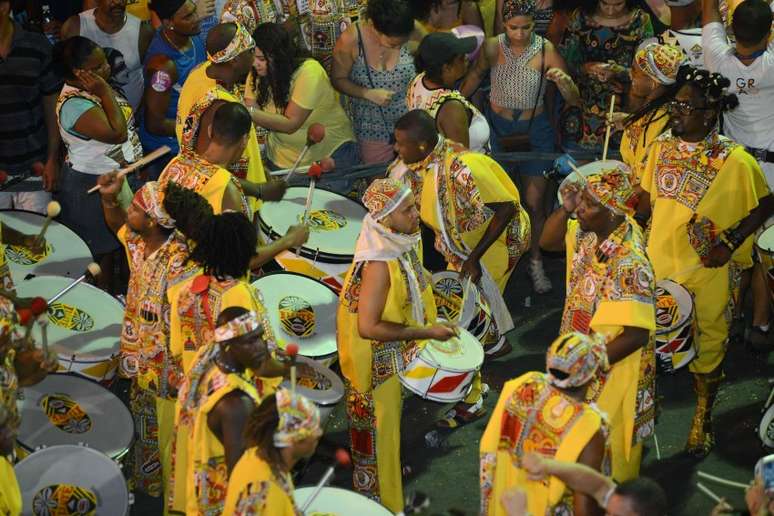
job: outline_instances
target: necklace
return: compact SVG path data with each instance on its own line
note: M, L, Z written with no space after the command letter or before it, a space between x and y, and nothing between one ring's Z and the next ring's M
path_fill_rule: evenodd
M161 31L162 36L167 43L174 48L174 49L185 57L191 59L189 58L195 57L196 51L195 45L191 44L189 51L184 50L185 44L182 48L175 44L173 40L167 35L167 30L166 28ZM189 43L191 43L190 38L189 39Z

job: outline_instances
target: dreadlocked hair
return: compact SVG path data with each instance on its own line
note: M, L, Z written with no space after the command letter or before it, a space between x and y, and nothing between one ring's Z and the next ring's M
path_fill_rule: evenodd
M249 269L250 261L256 250L257 240L256 230L244 214L240 212L227 212L211 217L200 222L200 226L196 234L196 245L191 254L191 259L200 264L204 269L205 274L213 276L222 281L231 278L239 278L245 275Z
M738 97L734 94L730 94L726 93L726 89L730 86L730 80L721 74L716 73L712 73L706 70L684 65L678 70L677 83L688 84L701 91L708 106L717 109L720 114L735 108L739 105Z
M170 215L174 218L177 229L181 231L187 238L196 242L199 240L198 233L202 225L202 221L210 219L213 215L213 211L211 205L200 195L190 189L184 188L176 183L170 181L165 187L164 202L164 207Z
M255 407L249 415L245 425L244 435L247 445L256 447L258 456L270 465L271 469L278 478L282 478L280 467L282 460L280 452L274 445L274 434L279 424L279 414L275 394L271 394L262 400L259 406Z

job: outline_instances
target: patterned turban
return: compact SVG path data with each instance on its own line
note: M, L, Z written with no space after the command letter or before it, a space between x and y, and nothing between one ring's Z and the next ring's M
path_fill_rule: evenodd
M607 370L609 366L606 348L602 339L588 336L577 332L571 332L560 336L550 345L546 358L546 369L549 382L557 388L573 388L582 386L592 380L598 370ZM557 378L551 371L562 372L566 374L565 378Z
M504 22L509 20L517 16L534 16L536 8L536 0L505 0L502 9L502 17Z
M388 215L398 207L408 196L411 192L410 187L401 182L390 178L374 180L366 191L362 199L363 202L373 219L377 221L382 219Z
M320 437L322 433L319 410L313 402L299 394L293 395L289 389L280 388L275 393L279 420L278 425L273 437L274 446L278 448L286 448L309 437Z
M635 193L629 180L630 172L626 164L613 162L613 167L585 177L586 189L595 200L618 215L632 215L635 209L638 197Z
M155 181L151 181L146 183L136 192L132 202L155 222L161 226L170 229L175 227L175 221L165 209L163 204L164 198L163 192L159 183Z
M686 61L686 57L680 48L672 45L660 44L652 42L641 47L635 54L635 61L641 70L658 83L665 85L675 84L678 70L682 64Z
M249 31L241 24L235 22L236 28L235 35L229 44L225 48L214 54L208 52L207 56L210 62L217 64L232 61L244 52L255 48L255 43Z
M257 313L251 311L237 317L214 329L214 338L215 342L221 343L252 333L261 327L261 319Z

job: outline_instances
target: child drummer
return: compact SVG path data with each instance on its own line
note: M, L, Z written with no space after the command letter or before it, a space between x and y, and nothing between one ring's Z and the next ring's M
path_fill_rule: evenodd
M398 375L418 352L417 341L427 339L445 341L456 335L452 327L435 323L436 309L429 272L423 268L418 247L420 243L419 217L413 195L409 187L393 179L378 179L366 190L363 200L369 212L365 217L356 248L354 262L347 273L341 293L337 316L338 350L346 386L346 399L354 467L353 480L355 490L375 500L394 512L403 511L403 501L400 456L400 417L402 404L401 389Z

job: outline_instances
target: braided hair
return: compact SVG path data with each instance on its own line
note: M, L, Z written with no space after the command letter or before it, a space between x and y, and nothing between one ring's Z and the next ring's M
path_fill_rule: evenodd
M205 274L214 276L219 280L243 277L249 269L250 260L255 253L257 242L257 232L244 213L230 212L214 215L211 207L205 199L192 190L186 189L170 182L167 186L164 205L168 212L177 222L178 228L185 236L196 244L189 258L202 266Z

